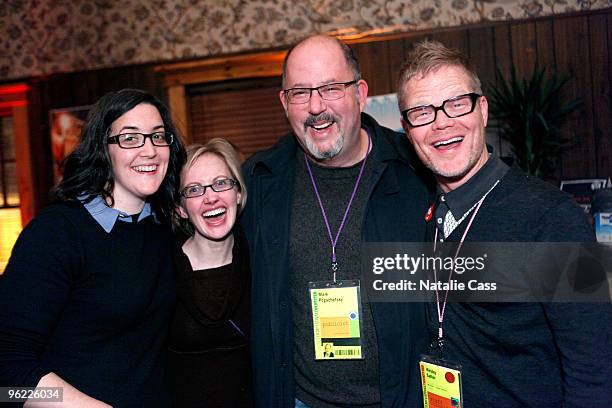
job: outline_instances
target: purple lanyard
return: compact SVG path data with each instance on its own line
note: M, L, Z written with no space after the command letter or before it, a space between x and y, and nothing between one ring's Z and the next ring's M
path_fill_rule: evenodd
M332 248L331 267L333 274L333 281L336 282L336 273L338 266L335 249L340 235L343 228L362 177L369 154L371 145L371 140L368 133L368 148L357 178L349 201L342 220L334 239L332 233L330 226L323 203L322 202L311 168L309 164L309 160L305 152L304 155L306 165L322 214L326 227Z

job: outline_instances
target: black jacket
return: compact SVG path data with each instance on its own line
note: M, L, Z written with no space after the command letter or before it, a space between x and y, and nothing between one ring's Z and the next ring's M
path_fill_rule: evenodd
M290 263L289 256L291 199L298 146L294 134L283 137L273 148L252 156L243 167L249 198L249 202L242 217L242 223L250 244L252 279L252 349L256 403L260 407L294 407L292 321L288 285ZM423 241L425 234L424 214L427 208L428 192L425 185L416 175L413 164L418 163L405 136L382 127L366 114L362 114L362 125L370 130L374 148L371 156L373 171L368 193L368 201L362 229L362 242L407 241ZM415 304L373 303L371 307L376 329L379 352L381 401L383 407L422 406L418 367L418 356L427 342L423 306Z

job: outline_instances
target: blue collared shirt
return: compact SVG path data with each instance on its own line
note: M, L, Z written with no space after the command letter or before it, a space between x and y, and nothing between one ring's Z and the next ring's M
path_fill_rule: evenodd
M91 215L107 233L111 232L115 224L118 219L124 222L133 222L131 215L108 206L102 196L98 195L88 203L83 203L84 206ZM157 219L151 208L150 203L146 202L138 218L138 222L151 215L153 216L157 223ZM79 197L82 201L84 197Z

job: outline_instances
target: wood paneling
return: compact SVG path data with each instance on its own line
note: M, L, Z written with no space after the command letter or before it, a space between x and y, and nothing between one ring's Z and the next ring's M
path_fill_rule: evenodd
M497 68L507 77L511 66L515 65L520 73L529 74L536 61L550 73L555 72L572 75L563 95L563 99L580 98L583 102L583 108L564 127L564 131L576 134L576 145L563 154L561 167L552 178L587 177L602 177L612 175L612 96L610 67L612 63L612 8L593 12L549 17L527 21L511 21L443 29L400 35L368 42L362 40L352 45L361 63L362 76L370 84L370 96L395 92L396 80L400 65L414 42L424 38L431 38L460 49L469 55L484 83L493 82ZM31 80L30 123L32 159L37 165L33 172L42 206L45 202L52 177L47 113L49 109L90 104L109 91L125 87L142 88L167 100L167 88L174 83L163 83L164 71L147 65L50 76ZM201 139L193 131L198 125L227 132L229 138L233 132L253 130L265 125L260 118L248 117L247 109L255 103L267 103L276 113L276 119L269 119L272 132L280 136L289 128L279 102L276 88L259 102L244 89L243 99L252 101L241 106L237 99L231 122L216 123L213 109L222 108L225 102L213 101L209 95L207 100L196 101L205 112L205 119L187 116L197 111L189 99L184 106L185 112L176 112L187 121L196 141ZM177 64L175 68L184 68L190 85L211 80L197 75L198 66L218 66L219 79L235 78L232 73L260 75L261 64L244 64L239 61L259 61L257 55L212 58L208 60ZM247 149L259 148L256 135L251 133ZM271 61L278 66L280 60L259 62L268 67ZM260 55L283 55L276 51Z
M562 128L566 134L575 136L575 143L562 154L560 166L548 176L554 183L562 178L605 177L612 175L612 81L610 68L612 64L612 9L593 13L551 17L528 21L498 23L465 28L447 29L425 33L405 35L401 49L399 38L356 45L362 66L363 77L371 84L370 96L395 92L395 84L401 63L397 55L407 55L413 43L424 38L434 39L461 50L469 56L479 74L484 85L496 82L495 72L499 69L505 77L509 78L511 67L515 67L520 78L529 78L536 63L545 68L547 74L570 75L570 81L565 85L562 98L567 101L578 98L582 101L582 108L573 114ZM392 75L385 88L384 75ZM389 66L383 66L382 61L388 61Z
M389 51L388 43L386 42L375 42L355 44L351 47L359 61L362 72L362 77L368 82L369 90L368 95L378 95L388 93L387 90L392 89L394 85L389 76L384 74L386 69L392 64L396 64L397 62L391 62ZM366 72L382 72L382 75L363 75Z
M243 156L247 158L254 153L269 147L279 138L290 130L282 105L279 99L280 77L276 84L262 84L260 79L258 87L245 87L243 82L235 88L230 87L206 92L198 92L193 94L190 99L191 110L192 142L202 143L215 137L225 138L238 147Z
M153 69L164 76L164 82L166 86L191 85L208 82L232 80L259 77L274 77L282 74L282 63L287 51L274 51L243 55L212 58L203 60L160 65Z
M593 105L597 108L596 116L606 115L609 119L612 118L612 70L609 69L612 65L612 13L607 14L607 55L608 59L607 68L607 75L602 75L603 79L607 77L607 95L605 96L606 104L601 108L596 104ZM601 127L602 132L599 136L598 150L597 154L599 166L598 170L601 176L612 174L612 126Z
M555 70L556 64L554 43L555 45L552 20L535 21L535 30L537 53L537 61L541 67L545 68L547 73L551 73Z
M15 136L14 144L17 169L18 188L20 199L20 209L22 224L24 226L32 219L35 213L34 208L35 204L32 189L33 182L32 173L33 164L31 158L30 139L26 136L29 134L28 109L28 105L21 105L13 107L13 133Z
M512 47L512 64L515 68L518 76L524 78L529 78L537 61L536 32L535 22L528 22L511 26L510 32Z
M394 91L396 87L396 83L398 78L401 65L405 58L405 53L404 49L405 47L403 39L395 39L387 42L389 57L388 73L387 73L389 80L389 87L386 89Z
M185 87L181 85L177 85L168 87L168 96L169 106L172 107L171 113L172 115L172 119L177 129L185 144L188 144L192 142L190 122L189 101L186 95Z
M494 38L491 28L482 28L470 30L468 41L470 61L474 70L478 72L484 92L488 89L489 85L495 83L495 51Z
M557 69L560 74L568 74L571 78L562 90L561 98L566 101L580 99L582 107L570 115L565 130L574 136L574 143L562 155L562 178L576 178L589 175L593 176L597 175L595 144L593 132L593 118L591 64L590 58L588 28L586 15L572 19L559 19L554 22L555 42L555 51L557 62Z
M469 47L468 34L469 30L463 29L458 30L447 30L440 32L435 32L429 37L433 40L439 41L446 45L446 46L451 47L458 49L467 55L469 55Z
M589 17L588 21L590 42L591 68L590 75L593 81L592 90L594 112L593 123L593 132L595 144L597 173L601 175L612 175L612 138L610 132L612 128L612 86L610 80L610 68L612 61L610 54L610 44L612 40L612 31L610 25L612 16L597 15Z
M504 77L508 78L511 71L513 50L510 32L510 25L504 25L495 26L493 29L495 53L495 71L500 72Z

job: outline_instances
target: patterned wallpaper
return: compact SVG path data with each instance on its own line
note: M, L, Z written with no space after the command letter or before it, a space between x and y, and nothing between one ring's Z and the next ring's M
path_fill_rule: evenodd
M54 73L151 62L172 61L288 45L312 33L362 34L382 32L409 31L497 20L521 19L584 10L599 9L612 6L611 0L141 0L0 0L0 81Z

